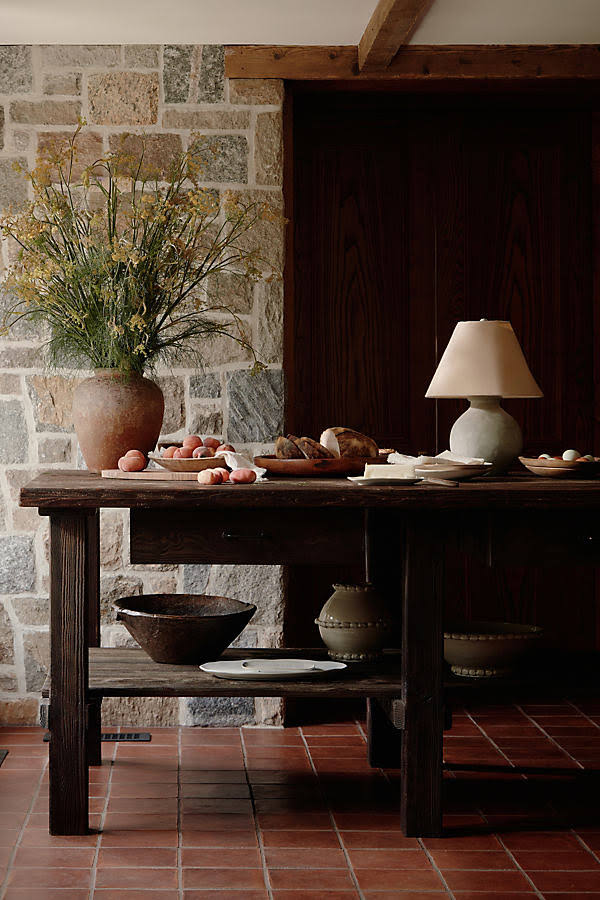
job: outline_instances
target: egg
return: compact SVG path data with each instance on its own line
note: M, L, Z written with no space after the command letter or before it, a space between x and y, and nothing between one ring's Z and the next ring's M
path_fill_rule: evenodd
M561 458L565 461L573 461L577 459L581 455L578 450L571 449L567 449L569 450L564 451Z
M550 459L552 458L549 454L545 453L539 455L538 459Z

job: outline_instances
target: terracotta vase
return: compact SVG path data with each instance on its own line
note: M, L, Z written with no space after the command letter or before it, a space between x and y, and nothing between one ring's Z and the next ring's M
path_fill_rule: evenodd
M100 369L91 377L81 382L75 390L73 404L73 417L74 425L84 459L89 470L97 473L104 469L116 469L119 458L131 449L138 449L146 453L154 449L160 433L164 411L164 398L160 387L152 381L134 373L125 373L112 369Z
M319 631L332 659L348 662L364 662L378 659L384 646L388 645L391 637L393 624L384 598L376 592L372 584L354 585L333 584L334 593L324 605L318 618L314 621L319 627Z

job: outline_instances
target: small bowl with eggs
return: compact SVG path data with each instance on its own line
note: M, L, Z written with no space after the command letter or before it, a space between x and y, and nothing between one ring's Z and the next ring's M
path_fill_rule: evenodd
M565 478L573 477L588 478L596 478L600 473L600 459L590 454L584 456L574 449L567 449L562 454L554 456L544 453L535 458L519 456L519 461L532 473L542 477Z

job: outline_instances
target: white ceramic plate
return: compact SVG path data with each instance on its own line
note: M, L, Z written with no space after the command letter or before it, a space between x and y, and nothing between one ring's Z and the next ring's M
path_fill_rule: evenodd
M316 677L339 671L347 668L347 664L328 660L317 660L281 659L270 659L224 660L206 663L198 667L203 671L217 677L234 680L253 680L258 681L295 679L299 678Z
M450 462L427 464L415 467L415 474L427 479L427 477L440 478L452 480L466 480L488 474L492 464L490 463L476 464L461 464L448 461Z
M373 478L374 477L369 478L362 476L348 476L348 480L354 483L362 486L375 485L391 485L395 484L404 486L413 485L423 480L422 477L412 477L408 476L403 478L394 477L387 478L383 477Z

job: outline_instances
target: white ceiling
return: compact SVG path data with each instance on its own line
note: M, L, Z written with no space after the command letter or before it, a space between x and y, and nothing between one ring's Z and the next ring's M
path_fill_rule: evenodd
M21 43L232 43L265 44L357 44L376 4L376 0L104 0L100 3L95 0L0 0L0 44ZM428 44L497 43L600 43L600 0L436 0L413 37L412 43Z

